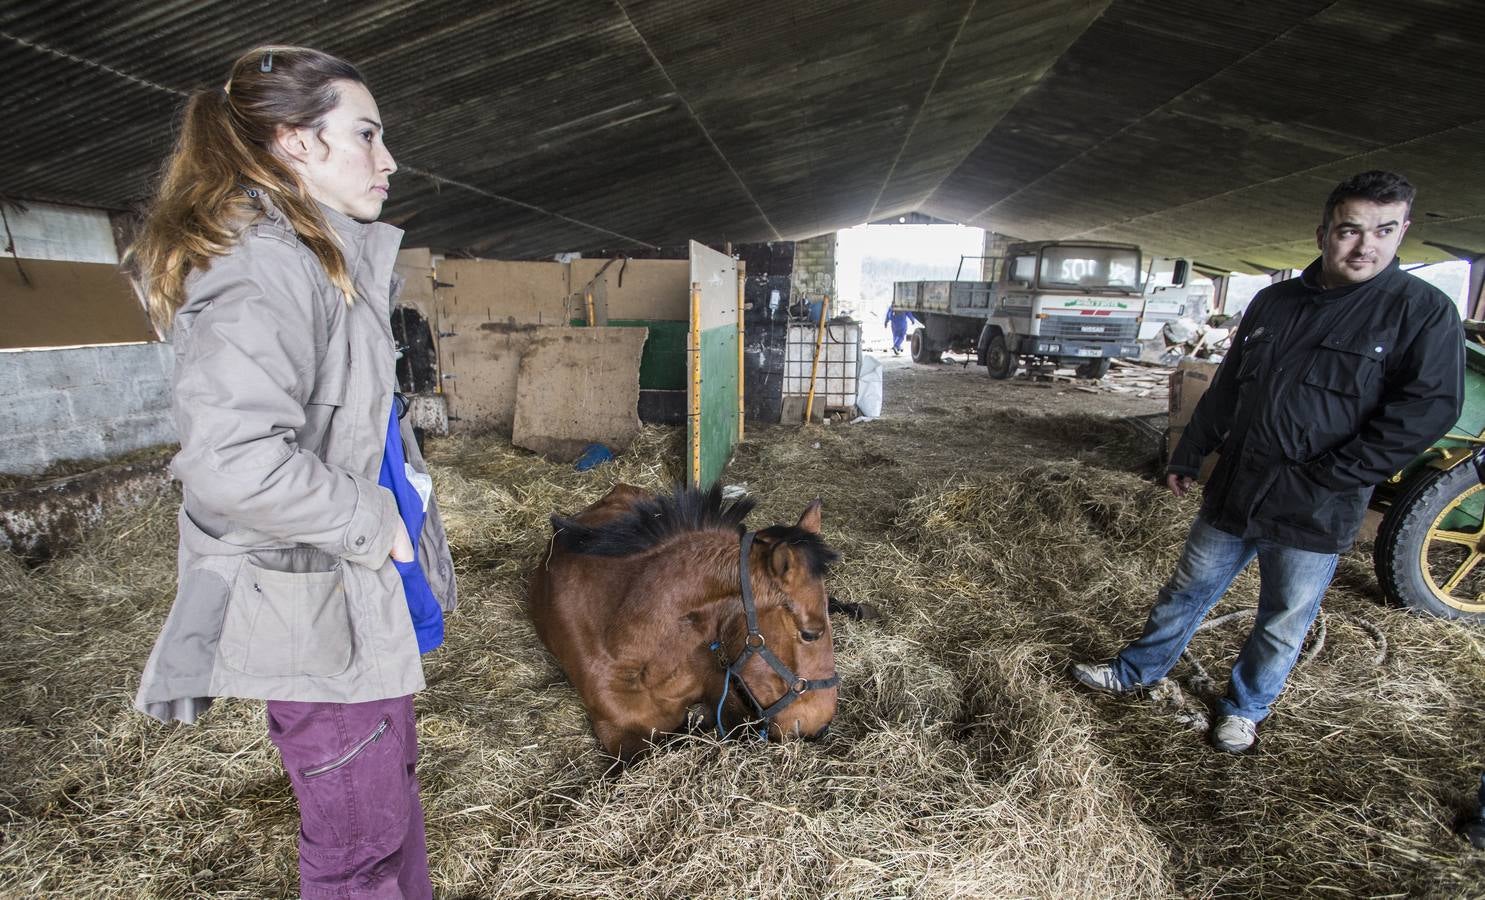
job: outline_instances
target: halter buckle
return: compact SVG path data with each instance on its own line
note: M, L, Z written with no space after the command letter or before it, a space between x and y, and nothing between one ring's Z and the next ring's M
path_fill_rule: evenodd
M752 631L747 634L744 641L745 647L755 649L762 649L766 644L766 640L764 636L761 632ZM756 643L753 642L756 637Z

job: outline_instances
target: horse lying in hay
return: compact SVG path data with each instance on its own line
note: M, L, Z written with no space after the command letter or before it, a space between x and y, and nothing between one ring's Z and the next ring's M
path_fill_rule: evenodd
M838 555L820 539L821 503L811 502L794 526L776 525L751 533L741 524L754 505L748 498L725 504L717 487L706 493L686 489L658 499L637 487L618 483L605 497L569 519L552 516L553 538L530 580L529 611L537 632L583 700L603 750L627 763L657 736L682 730L695 703L704 706L703 724L724 734L748 720L765 723L768 738L818 738L825 733L837 707L837 682L823 574Z

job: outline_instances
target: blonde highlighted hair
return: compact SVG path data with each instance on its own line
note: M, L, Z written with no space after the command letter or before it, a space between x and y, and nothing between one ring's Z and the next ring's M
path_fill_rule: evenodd
M340 98L337 81L366 82L357 69L346 61L310 48L264 45L236 59L224 87L195 92L187 102L178 137L138 236L125 258L156 329L164 335L185 298L184 283L191 270L208 268L212 258L230 252L244 226L255 219L259 209L248 188L266 194L322 265L329 279L351 301L355 292L337 237L297 175L272 149L280 127L319 129Z

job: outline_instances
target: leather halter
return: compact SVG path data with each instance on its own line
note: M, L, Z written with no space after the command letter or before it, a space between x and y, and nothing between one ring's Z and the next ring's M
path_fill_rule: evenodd
M765 638L759 629L757 612L752 592L749 568L749 555L756 533L749 531L741 536L739 565L741 598L747 626L742 652L729 664L722 653L721 641L714 641L710 648L725 672L724 699L726 686L734 679L741 692L753 707L759 718L769 723L781 712L807 692L833 687L839 684L840 679L838 673L823 679L806 679L798 676L767 647ZM765 708L756 698L742 676L743 667L754 654L761 657L783 681L789 687L780 698ZM719 736L725 736L720 714L722 703L718 703L717 727Z

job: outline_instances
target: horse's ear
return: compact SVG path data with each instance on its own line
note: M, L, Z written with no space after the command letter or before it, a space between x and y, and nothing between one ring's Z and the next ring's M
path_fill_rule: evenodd
M791 547L785 542L780 542L773 545L769 550L768 562L770 570L774 577L782 581L787 579L793 561Z
M810 503L799 519L796 527L811 534L819 534L821 529L821 516L822 502L818 498Z

